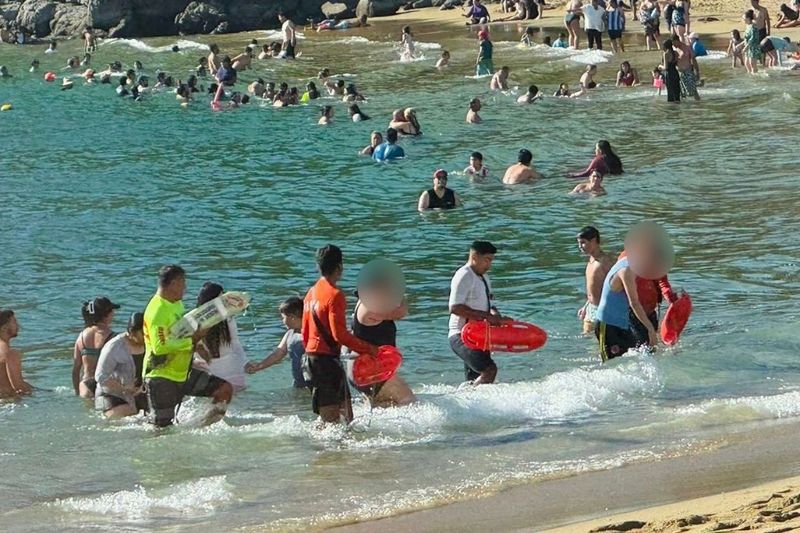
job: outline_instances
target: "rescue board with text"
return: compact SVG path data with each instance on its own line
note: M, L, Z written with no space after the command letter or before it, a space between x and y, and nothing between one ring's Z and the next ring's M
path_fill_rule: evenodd
M228 319L243 313L250 304L250 295L245 292L229 291L224 293L187 313L170 328L170 336L174 338L190 337L199 329L207 329Z

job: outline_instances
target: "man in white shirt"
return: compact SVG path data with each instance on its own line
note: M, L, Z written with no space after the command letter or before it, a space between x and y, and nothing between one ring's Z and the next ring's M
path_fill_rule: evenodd
M602 42L601 37L604 30L604 23L605 9L600 7L597 0L591 0L591 3L582 7L584 19L584 26L588 39L590 50L596 44L597 50L602 50Z
M294 23L282 13L278 13L278 18L282 25L281 28L283 39L282 47L280 57L295 59L296 35L296 29Z
M497 368L489 351L474 350L467 347L461 339L461 331L468 321L486 321L491 325L498 325L511 320L510 318L502 317L492 303L491 283L487 275L497 251L496 247L487 241L476 241L471 244L468 262L456 271L452 279L449 301L450 316L449 325L449 342L452 349L464 362L465 377L475 385L494 382L497 372Z

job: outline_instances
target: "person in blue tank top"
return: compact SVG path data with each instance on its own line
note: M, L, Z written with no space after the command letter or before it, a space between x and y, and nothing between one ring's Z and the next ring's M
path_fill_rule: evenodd
M595 331L600 346L601 357L604 362L622 355L637 345L637 340L632 331L629 311L633 312L640 322L646 326L650 346L655 346L658 342L658 335L639 301L636 284L636 274L630 269L628 257L619 260L608 273L605 279L601 296L596 315L599 322Z

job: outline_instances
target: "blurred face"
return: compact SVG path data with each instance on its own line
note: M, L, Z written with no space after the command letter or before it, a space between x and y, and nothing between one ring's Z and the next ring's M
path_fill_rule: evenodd
M589 180L592 187L596 187L600 185L602 182L602 177L598 172L594 171L591 175Z
M471 111L472 110L476 112L480 110L481 108L481 102L478 100L477 100L470 104Z
M482 168L482 160L474 157L470 157L470 164L475 170Z
M441 190L445 188L447 183L447 176L441 177L442 176L438 176L433 178L433 184L435 189Z
M645 222L633 227L629 232L625 241L625 247L630 267L636 275L642 278L652 280L660 279L668 273L674 263L674 252L668 236L661 227L651 222Z
M599 247L599 243L598 239L586 239L578 237L577 240L578 246L581 252L587 255L592 255L596 252Z
M482 275L486 274L491 268L494 258L494 254L488 254L482 255L477 253L473 251L470 251L470 259L471 265L473 269L477 274Z
M372 146L376 146L382 143L383 140L381 135L377 133L373 133L371 136L371 144Z

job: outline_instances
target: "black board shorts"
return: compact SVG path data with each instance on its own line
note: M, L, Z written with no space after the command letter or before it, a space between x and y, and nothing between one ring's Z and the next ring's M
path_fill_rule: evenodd
M771 40L766 40L760 47L761 53L766 54L770 52L775 50L774 44L773 44Z
M598 322L595 334L599 342L602 360L605 362L609 360L623 355L629 350L637 346L637 340L632 332L629 330L617 327L603 322Z
M608 30L608 34L609 38L614 40L621 39L622 35L622 30Z
M306 357L311 380L312 394L312 409L315 414L319 414L319 408L338 406L347 399L348 387L346 375L338 355L324 355L307 353Z
M154 416L154 421L157 426L167 426L172 424L175 417L175 409L182 401L185 396L211 397L226 381L205 371L192 368L185 382L176 382L165 378L155 377L146 379L148 401Z
M454 353L460 357L464 362L465 378L470 381L477 379L482 372L492 368L496 368L496 364L491 357L491 353L488 351L475 350L467 347L463 342L460 335L452 335L449 339L450 346Z

